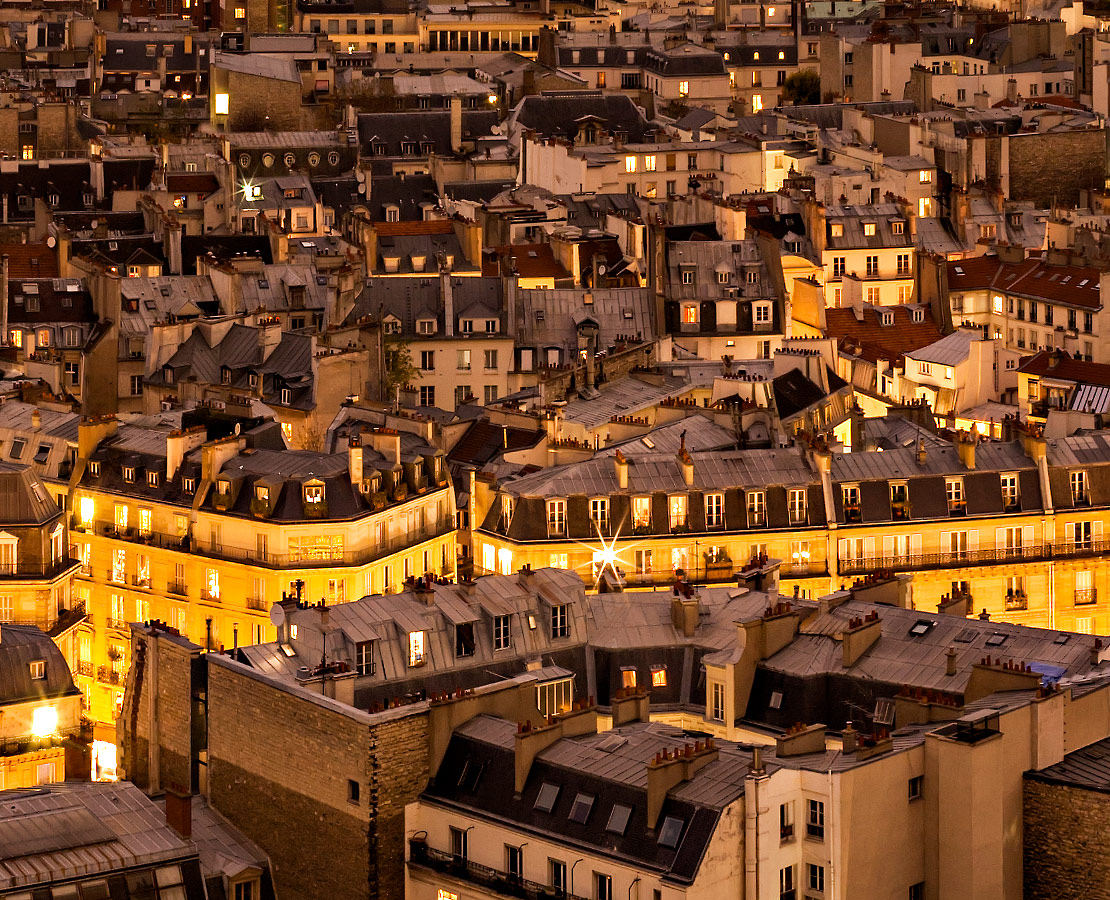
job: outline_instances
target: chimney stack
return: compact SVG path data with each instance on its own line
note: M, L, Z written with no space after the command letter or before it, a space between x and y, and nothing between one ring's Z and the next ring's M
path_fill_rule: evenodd
M682 472L685 485L692 486L694 482L694 462L688 452L683 448L679 454L679 459L682 466Z
M961 462L968 470L975 470L975 462L976 446L978 442L978 432L973 429L971 431L958 433L956 439L956 448Z
M349 440L348 453L348 467L350 480L353 486L357 489L361 488L364 475L363 452L360 436L356 434L351 436Z
M177 833L181 838L190 839L192 832L192 799L189 794L170 790L165 794L166 821Z
M919 438L918 447L916 453L916 461L919 466L924 466L927 460L927 456L924 438Z
M0 258L0 346L8 345L9 297L9 256L5 253ZM7 198L5 194L5 208L6 206Z
M628 461L619 449L615 452L614 459L614 466L618 482L618 487L622 490L628 489Z
M955 647L949 647L946 653L946 676L954 676L957 671L956 661L957 659L957 652Z
M462 98L456 94L450 97L450 133L451 149L453 153L458 154L462 152Z

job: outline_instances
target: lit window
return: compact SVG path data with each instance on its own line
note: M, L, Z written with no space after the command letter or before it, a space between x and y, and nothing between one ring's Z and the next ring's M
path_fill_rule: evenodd
M652 667L652 675L651 679L653 688L661 688L667 686L667 671L665 665L657 665Z
M217 93L215 99L215 111L217 115L229 115L229 94L225 93Z
M629 155L625 157L625 169L626 173L632 174L637 171L637 158L633 155Z
M83 524L87 526L93 521L95 510L95 503L93 497L82 497L79 502L80 518Z
M689 95L689 81L681 81L679 84L679 92L680 96L685 97Z
M245 8L240 7L236 7L235 10L235 15L234 13L236 19L246 19L246 12Z
M926 184L931 182L932 178L931 172L928 170L921 170L919 173L919 183Z
M416 667L425 664L425 654L424 631L409 632L409 667Z
M36 737L45 737L56 732L58 723L58 714L56 708L51 706L37 708L33 711L32 720L32 734Z
M655 155L645 155L644 160L644 170L651 172L657 171L656 170L657 163Z
M753 113L760 113L764 107L761 94L754 94L752 97L752 109Z

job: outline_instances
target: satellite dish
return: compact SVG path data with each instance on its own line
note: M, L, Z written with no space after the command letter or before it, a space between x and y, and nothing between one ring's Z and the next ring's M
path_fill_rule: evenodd
M51 249L55 247L56 243L56 239L53 235L49 235L46 240L47 246Z
M270 623L276 627L280 627L285 623L286 617L286 613L284 607L279 603L275 603L270 610L269 617Z

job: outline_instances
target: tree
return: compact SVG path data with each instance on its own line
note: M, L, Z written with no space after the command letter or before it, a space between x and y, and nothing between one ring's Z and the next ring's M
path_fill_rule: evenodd
M821 98L820 88L821 86L819 73L812 69L804 69L796 72L787 77L780 92L780 102L784 105L791 104L795 106L818 104Z
M385 352L386 362L386 400L390 401L395 397L396 390L412 383L419 377L419 371L413 363L409 349L409 342L400 340L391 340L386 342Z

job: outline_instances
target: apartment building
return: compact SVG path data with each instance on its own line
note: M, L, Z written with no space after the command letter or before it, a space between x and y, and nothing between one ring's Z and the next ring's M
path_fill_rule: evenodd
M1027 258L1007 253L945 263L945 286L940 303L950 305L954 322L965 321L980 326L1010 349L1019 351L1062 350L1069 355L1100 363L1110 362L1110 356L1099 337L1108 330L1100 289L1106 274L1097 268L1062 258L1050 251L1049 256Z
M88 650L77 678L90 697L92 718L100 722L113 722L120 708L129 661L127 623L159 619L210 649L263 642L272 636L269 607L287 593L334 603L373 592L395 590L408 576L454 573L454 501L442 455L417 436L379 429L361 436L341 452L287 451L272 425L210 441L205 426L173 428L121 424L112 419L83 424L78 473L71 488L71 552L80 565L77 594L91 618Z
M672 581L679 569L695 581L726 581L752 556L765 553L781 560L784 583L815 597L851 578L878 571L914 571L916 604L926 610L959 596L967 614L981 611L1004 621L1096 633L1110 623L1101 597L1105 593L1101 509L1102 459L1110 448L1100 435L1045 440L1028 434L1020 441L1000 443L961 439L955 445L933 438L905 447L850 453L788 449L598 457L496 482L473 498L474 558L486 571L510 571L521 565L568 567L589 584L604 580L633 586Z
M0 704L0 788L7 790L32 787L70 779L87 781L91 773L89 747L92 735L83 718L82 694L75 686L65 659L51 637L37 626L9 624L6 620L0 627Z

